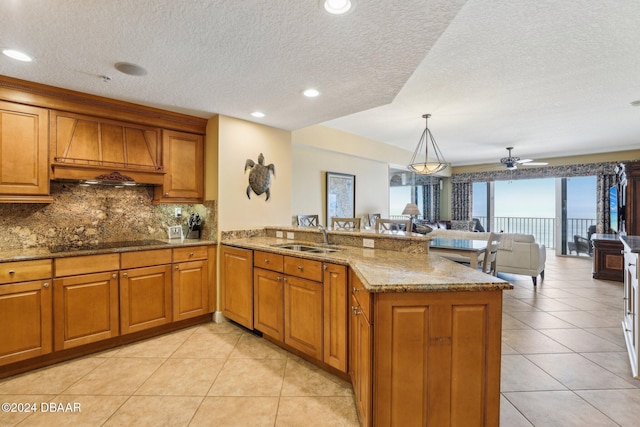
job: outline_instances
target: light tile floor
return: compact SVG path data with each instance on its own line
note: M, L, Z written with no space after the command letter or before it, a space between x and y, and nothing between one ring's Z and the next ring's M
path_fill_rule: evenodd
M0 402L36 403L37 413L0 413L0 426L79 426L358 426L352 388L349 384L229 323L217 324L210 323L0 381ZM514 284L515 289L504 293L501 426L636 426L640 419L640 381L632 378L620 326L622 283L591 279L591 259L556 258L549 252L545 280L534 289L530 278L512 275L500 275ZM81 412L42 412L42 402L80 404Z

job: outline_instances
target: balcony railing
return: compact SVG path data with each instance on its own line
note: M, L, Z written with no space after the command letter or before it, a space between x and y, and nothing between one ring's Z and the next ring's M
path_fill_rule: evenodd
M556 218L518 217L495 217L493 223L493 227L487 227L487 217L477 217L485 230L490 230L498 232L530 234L534 236L537 242L542 243L548 248L555 248L555 232ZM596 219L586 218L568 218L566 235L568 241L573 241L573 235L579 235L588 238L588 228L596 223Z

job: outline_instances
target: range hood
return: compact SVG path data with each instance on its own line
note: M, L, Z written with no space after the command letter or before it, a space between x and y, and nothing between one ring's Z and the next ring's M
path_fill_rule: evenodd
M163 184L165 172L162 167L146 169L129 165L106 165L84 164L77 162L69 162L68 159L56 159L56 162L51 164L51 179L59 181L76 182L83 184L94 185L96 184L118 186L122 185L127 186L158 186Z

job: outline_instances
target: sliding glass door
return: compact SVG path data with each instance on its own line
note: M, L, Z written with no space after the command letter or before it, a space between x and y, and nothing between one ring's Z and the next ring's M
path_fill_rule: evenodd
M556 255L592 256L591 234L595 233L596 219L596 176L585 176L583 177L558 178L556 186L557 204L558 208L556 214L559 219L556 234Z

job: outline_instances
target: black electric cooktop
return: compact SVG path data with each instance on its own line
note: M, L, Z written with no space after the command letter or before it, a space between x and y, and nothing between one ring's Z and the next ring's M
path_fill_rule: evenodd
M80 246L72 244L73 243L67 244L57 245L49 247L49 251L52 253L66 252L70 251L91 250L114 249L134 247L158 245L165 245L169 243L159 240L136 240L134 241L102 242L101 243L84 245Z

